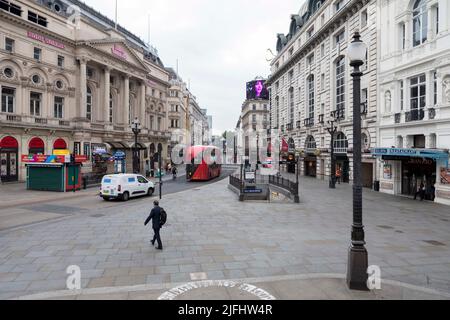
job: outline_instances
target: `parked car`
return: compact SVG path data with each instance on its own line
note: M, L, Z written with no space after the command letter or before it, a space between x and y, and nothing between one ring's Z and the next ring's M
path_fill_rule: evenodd
M112 175L105 175L102 180L101 186L100 197L107 201L113 199L120 199L124 201L128 201L132 197L144 196L145 195L149 196L153 195L155 188L154 184L150 181L140 175L134 174L116 174Z

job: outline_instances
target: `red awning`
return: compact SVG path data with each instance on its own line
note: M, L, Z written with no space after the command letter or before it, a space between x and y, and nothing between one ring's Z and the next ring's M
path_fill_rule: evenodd
M287 142L286 142L284 138L282 140L282 147L281 151L284 152L288 152L289 150L289 146Z
M7 136L0 140L0 148L18 148L18 143L16 139L10 136Z
M58 139L54 142L53 149L60 149L64 150L67 149L67 143L62 139L60 138Z
M29 143L29 148L44 148L45 145L44 144L43 140L37 137L36 137L32 139L31 140Z

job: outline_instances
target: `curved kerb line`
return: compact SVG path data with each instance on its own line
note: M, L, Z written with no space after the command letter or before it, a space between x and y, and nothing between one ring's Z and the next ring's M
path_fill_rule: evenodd
M76 290L63 290L47 292L23 296L10 299L11 300L39 300L66 297L81 295L111 294L120 293L138 292L156 290L169 290L186 284L185 282L183 283L147 284L143 285L130 286L114 287L96 288ZM339 274L327 273L325 274L311 274L295 275L277 276L254 278L248 278L221 280L240 284L244 284L281 281L294 280L321 279L345 279L347 275ZM445 292L434 289L422 287L393 280L381 280L382 284L386 284L400 287L434 295L439 295L450 299L450 293ZM196 282L188 282L192 284Z

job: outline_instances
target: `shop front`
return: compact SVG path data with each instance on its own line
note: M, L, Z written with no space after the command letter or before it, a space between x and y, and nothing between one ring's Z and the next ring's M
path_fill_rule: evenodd
M0 140L0 182L13 182L18 181L18 143L16 139L10 136L6 136Z
M304 172L305 176L314 177L318 176L317 175L317 157L312 155L309 155L304 158Z
M350 181L350 162L348 156L345 154L337 154L335 155L336 165L336 176L340 175L340 178L341 182L345 183L349 183Z
M425 200L434 200L436 195L436 189L442 182L437 178L438 170L441 166L448 168L448 152L442 150L426 149L410 149L388 148L378 148L372 150L372 155L380 159L381 163L380 173L381 187L380 191L393 194L397 194L409 196L414 196L422 184L425 188Z

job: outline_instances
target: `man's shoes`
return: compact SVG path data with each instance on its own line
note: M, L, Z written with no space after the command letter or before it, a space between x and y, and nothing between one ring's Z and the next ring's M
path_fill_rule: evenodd
M151 243L154 247L155 241L154 240L151 240Z
M162 247L158 247L155 249L159 250L163 250L163 248Z

